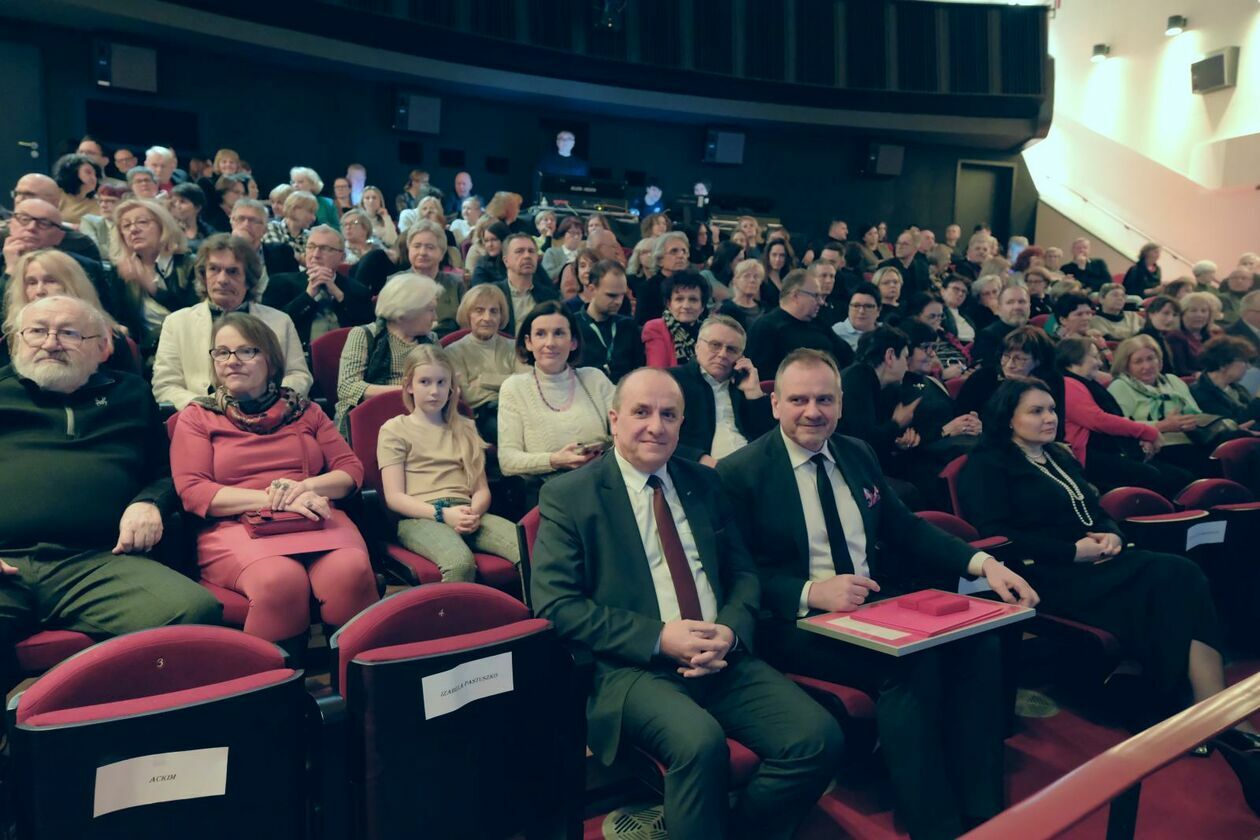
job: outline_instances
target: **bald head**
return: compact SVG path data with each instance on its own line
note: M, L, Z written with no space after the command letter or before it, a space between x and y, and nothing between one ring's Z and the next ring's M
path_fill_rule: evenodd
M587 247L595 252L600 260L613 260L625 265L625 256L614 234L604 229L597 228L589 232L587 239Z
M6 243L6 251L20 254L40 248L55 248L61 244L65 236L65 230L62 226L62 216L56 206L42 199L30 198L19 202L15 207L14 214L9 223L10 235Z
M38 198L56 207L60 202L62 191L51 177L43 174L31 173L20 177L14 189L14 202L20 202L32 198Z
M681 390L675 379L662 369L640 368L622 378L615 390L609 414L610 428L618 454L641 472L653 474L663 467L676 449L683 416L684 400Z

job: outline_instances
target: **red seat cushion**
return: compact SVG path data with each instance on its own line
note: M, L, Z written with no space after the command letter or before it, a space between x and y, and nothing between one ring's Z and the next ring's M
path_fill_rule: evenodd
M749 749L737 741L728 738L727 743L730 754L730 778L731 786L735 788L742 788L749 782L758 769L760 762L759 757Z
M221 603L223 610L223 620L226 625L237 628L242 628L245 624L249 609L249 602L247 597L238 592L218 586L202 579L199 584L214 596Z
M43 630L15 644L15 649L19 665L23 672L29 674L42 673L67 658L95 644L93 639L82 633L65 630Z
M395 544L387 544L386 549L386 555L392 560L400 564L412 572L420 584L436 583L441 581L441 573L437 566L426 558Z
M53 726L104 720L157 712L245 693L259 688L278 684L290 678L297 672L292 669L280 668L219 683L176 691L94 705L63 709L28 716L22 720L25 726Z
M793 682L810 692L830 695L840 701L851 718L872 719L875 714L875 703L868 694L852 687L797 674L786 674Z

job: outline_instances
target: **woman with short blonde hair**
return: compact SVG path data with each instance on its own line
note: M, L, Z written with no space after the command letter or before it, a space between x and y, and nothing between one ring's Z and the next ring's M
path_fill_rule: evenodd
M446 349L455 369L464 399L473 410L478 430L486 440L497 441L497 419L499 390L504 381L521 367L518 362L513 339L501 334L509 325L509 302L497 285L488 283L472 287L461 301L457 316L460 327L469 330L468 334L449 344Z

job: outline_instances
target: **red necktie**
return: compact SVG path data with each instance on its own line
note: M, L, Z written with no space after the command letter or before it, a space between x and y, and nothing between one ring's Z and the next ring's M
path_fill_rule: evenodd
M682 619L703 620L695 579L683 548L671 510L664 496L663 483L657 475L650 475L647 482L653 489L653 512L663 552L673 583Z

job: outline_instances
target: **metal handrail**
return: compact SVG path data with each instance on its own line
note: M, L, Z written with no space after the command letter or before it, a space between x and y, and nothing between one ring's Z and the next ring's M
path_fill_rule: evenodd
M1030 840L1054 837L1071 828L1114 800L1132 792L1145 778L1185 755L1191 750L1260 709L1260 677L1258 673L1107 750L1027 799L1008 809L964 836L964 840L1007 840L1012 837Z

